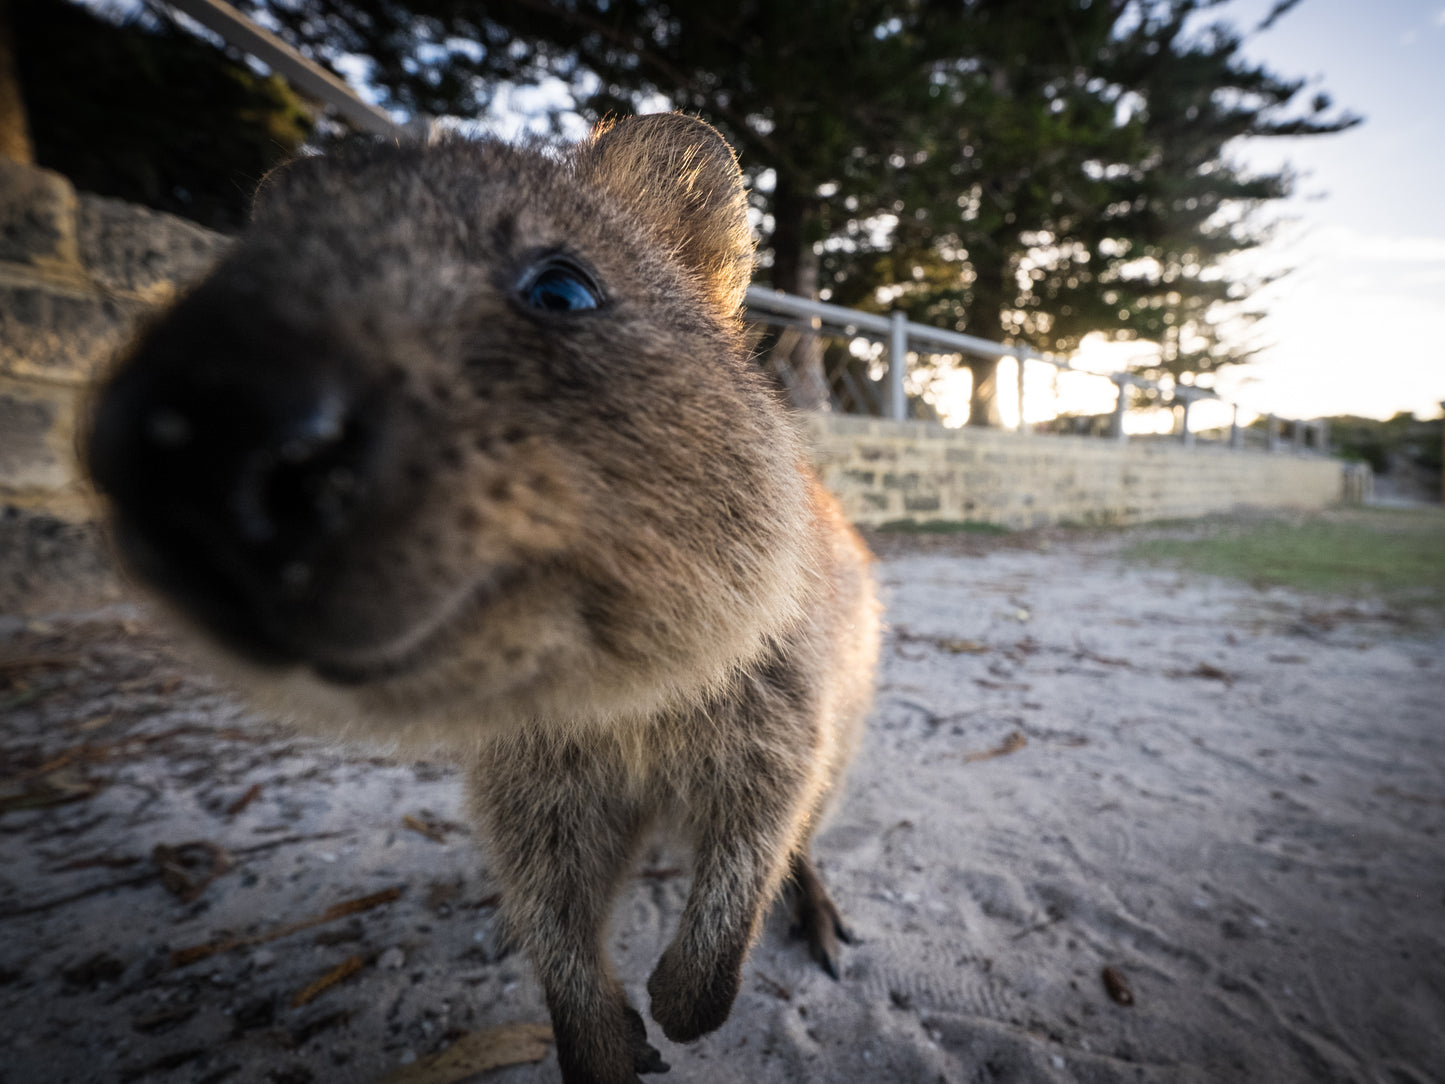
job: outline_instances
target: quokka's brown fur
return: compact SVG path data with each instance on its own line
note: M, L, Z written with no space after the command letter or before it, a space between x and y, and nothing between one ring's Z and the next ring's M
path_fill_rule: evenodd
M648 985L651 1013L669 1038L686 1042L722 1025L738 992L743 959L776 892L791 878L798 918L819 961L833 971L842 924L809 863L809 841L855 746L870 696L879 633L866 551L812 475L786 413L750 364L738 314L753 255L742 178L727 143L700 121L662 114L624 120L574 147L454 141L425 147L374 146L287 166L261 185L253 227L215 272L145 333L100 389L86 455L130 565L222 649L214 657L260 700L315 728L397 743L443 745L465 759L476 818L499 876L508 926L533 959L551 1011L564 1081L624 1082L664 1067L607 962L601 940L613 896L648 827L664 819L694 850L690 898Z

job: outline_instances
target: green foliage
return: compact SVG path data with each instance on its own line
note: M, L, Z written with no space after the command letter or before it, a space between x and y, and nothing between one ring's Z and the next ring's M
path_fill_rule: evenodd
M1221 339L1218 318L1226 312L1249 320L1259 315L1247 308L1248 296L1263 282L1233 279L1222 271L1223 258L1258 246L1268 238L1268 228L1257 223L1257 209L1290 194L1295 180L1289 172L1250 174L1229 158L1233 140L1333 134L1360 122L1356 116L1334 114L1328 96L1317 92L1301 103L1305 81L1284 79L1243 58L1244 37L1228 24L1216 23L1192 35L1185 32L1190 18L1213 5L1192 0L1164 0L1149 5L1140 26L1122 39L1109 77L1138 95L1143 155L1136 168L1120 175L1107 210L1116 257L1106 264L1104 303L1120 305L1116 336L1158 342L1162 348L1161 365L1145 371L1147 376L1199 374L1248 359L1250 353ZM1299 2L1277 4L1271 21Z
M1397 457L1439 474L1442 463L1442 443L1445 439L1445 418L1420 421L1408 412L1401 412L1386 421L1352 416L1341 416L1328 419L1332 446L1345 458L1368 463L1374 472L1381 475L1390 469L1392 459Z
M1332 115L1326 96L1296 106L1303 82L1283 80L1242 57L1242 37L1225 24L1185 31L1210 4L1171 0L1132 4L1053 0L1046 5L980 4L970 7L985 32L977 62L951 71L947 93L962 104L943 122L955 125L922 167L910 166L916 189L886 250L840 250L825 259L841 300L866 304L881 283L902 283L900 302L915 319L951 324L983 337L1022 342L1044 351L1069 352L1089 332L1160 343L1162 361L1145 375L1200 375L1250 356L1222 338L1219 317L1227 311L1248 319L1245 301L1258 284L1222 274L1225 257L1256 246L1268 237L1253 212L1291 192L1288 172L1253 177L1229 160L1228 147L1238 138L1322 135L1357 124L1354 117Z
M1277 585L1314 593L1362 598L1375 597L1400 605L1415 605L1445 611L1445 512L1434 510L1407 511L1372 509L1305 517L1295 520L1272 520L1227 524L1200 538L1151 540L1134 545L1125 555L1132 558L1171 563L1209 574L1245 580L1264 586Z
M220 50L166 25L133 20L118 25L64 0L8 0L23 93L38 164L66 174L79 189L139 202L224 230L242 225L256 181L273 165L293 155L311 129L309 113L281 79L261 76Z

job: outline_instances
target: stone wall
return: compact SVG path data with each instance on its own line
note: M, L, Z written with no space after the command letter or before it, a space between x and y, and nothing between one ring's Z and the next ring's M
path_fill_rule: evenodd
M111 199L77 194L64 176L0 157L0 506L38 510L67 519L83 519L89 510L75 467L75 421L83 388L124 342L147 311L173 297L177 290L206 270L226 247L228 239L178 218Z
M1244 507L1314 509L1367 496L1368 473L1327 457L1306 454L1257 452L1156 440L1123 442L1091 437L1020 434L1002 430L948 429L935 423L890 421L850 416L811 416L805 421L822 477L854 522L873 525L899 521L979 521L1021 528L1052 523L1114 524L1199 516Z

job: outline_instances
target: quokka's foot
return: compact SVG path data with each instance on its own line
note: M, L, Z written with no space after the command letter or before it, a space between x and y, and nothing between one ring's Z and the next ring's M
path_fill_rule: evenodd
M648 983L652 1015L668 1038L675 1042L690 1042L720 1027L728 1017L741 985L742 951L726 952L722 959L708 966L700 966L670 949L663 954Z
M637 1011L624 1004L621 1008L621 1017L604 1027L597 1015L585 1017L592 1028L577 1032L558 1027L554 1015L554 1028L559 1066L563 1084L642 1084L640 1074L663 1073L670 1069L658 1050L649 1043L643 1019Z
M626 1010L628 1025L631 1031L635 1051L634 1062L634 1070L639 1075L669 1072L670 1067L662 1058L660 1051L648 1043L645 1024L640 1014L629 1006Z
M794 859L791 873L794 893L792 935L807 942L810 954L832 979L840 979L840 943L855 944L856 938L844 922L808 858L800 854Z

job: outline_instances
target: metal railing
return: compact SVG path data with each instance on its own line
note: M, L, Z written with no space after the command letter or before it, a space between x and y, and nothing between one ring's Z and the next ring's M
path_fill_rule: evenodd
M1123 421L1129 407L1130 386L1158 392L1166 405L1177 405L1183 410L1177 436L1186 446L1196 443L1197 434L1190 421L1191 408L1198 402L1210 399L1225 404L1232 411L1227 444L1237 448L1245 446L1245 428L1239 424L1240 407L1207 388L1177 384L1169 385L1127 372L1099 372L1079 365L1071 359L1042 353L1023 346L1012 346L909 320L898 310L886 315L855 310L753 285L746 293L747 317L754 322L801 329L805 334L851 339L866 339L884 344L886 361L886 409L862 411L899 421L910 417L910 399L906 392L908 353L966 355L997 360L1010 357L1018 362L1018 429L1026 429L1024 365L1028 362L1044 363L1061 372L1072 372L1110 381L1117 391L1107 436L1120 440L1127 439ZM1271 414L1266 417L1264 445L1271 451L1325 450L1328 445L1328 422L1285 419ZM868 395L853 395L853 402L868 401Z
M1013 358L1018 362L1018 428L1024 430L1025 363L1040 362L1053 366L1056 372L1080 372L1113 382L1118 394L1108 433L1115 439L1127 439L1123 425L1131 386L1155 390L1183 408L1179 439L1192 446L1196 436L1190 425L1190 410L1198 400L1225 400L1209 389L1176 384L1171 387L1128 373L1100 373L1075 365L1071 360L907 320L905 314L896 311L886 316L847 308L755 286L746 291L747 316L755 322L802 328L805 334L829 334L880 341L886 346L886 407L877 413L899 421L909 417L907 382L909 349L920 355L961 354L994 359ZM222 0L166 0L169 5L274 70L303 93L332 108L355 127L384 138L425 140L431 132L431 119L422 115L403 125L381 109L361 99L348 84ZM1267 414L1266 443L1268 450L1326 450L1328 443L1328 423L1281 419ZM1245 444L1237 404L1229 403L1232 413L1228 443L1235 448ZM858 387L854 403L868 400ZM1284 426L1289 426L1291 441L1283 440Z
M166 0L167 4L266 65L304 94L331 107L358 128L382 137L404 139L415 135L383 110L362 100L346 82L302 54L286 42L221 0Z

